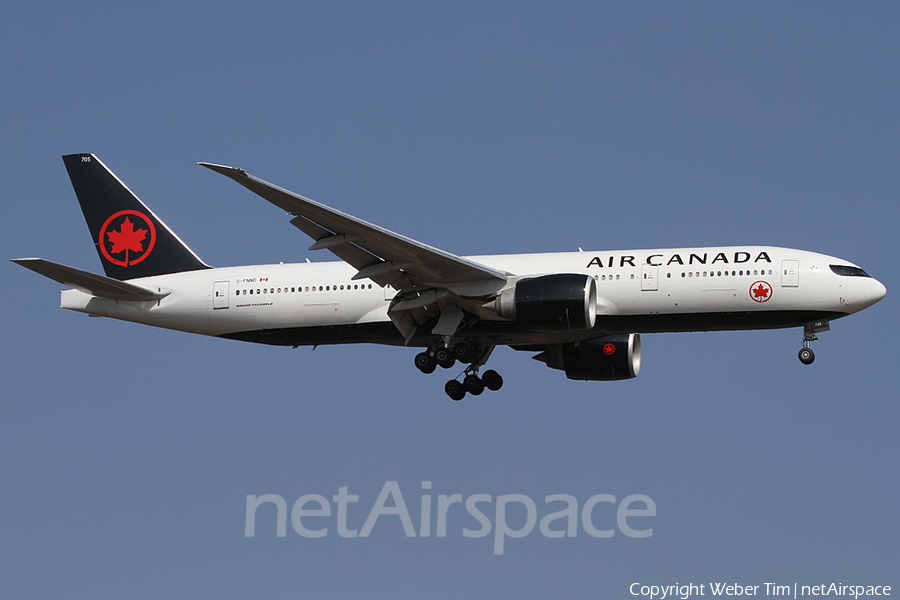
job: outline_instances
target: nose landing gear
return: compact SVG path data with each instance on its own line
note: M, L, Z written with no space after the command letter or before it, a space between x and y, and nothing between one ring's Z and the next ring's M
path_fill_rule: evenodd
M798 354L799 360L805 365L809 365L813 363L815 359L815 355L810 346L810 342L818 340L816 333L827 331L831 328L827 320L810 321L804 325L804 332L803 347Z
M799 351L798 355L799 359L803 364L807 365L812 364L815 359L815 355L813 351L808 347L804 347ZM807 339L803 342L808 344ZM814 336L812 339L816 339Z

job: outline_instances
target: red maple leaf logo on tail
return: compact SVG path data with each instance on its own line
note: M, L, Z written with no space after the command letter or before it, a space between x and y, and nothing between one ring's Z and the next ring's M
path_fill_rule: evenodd
M120 232L108 231L107 234L109 240L113 245L110 253L117 254L126 251L139 252L143 252L143 241L148 233L148 229L134 229L134 225L127 216L120 227Z
M155 227L148 216L140 212L132 210L122 210L109 217L101 228L99 241L101 254L110 262L116 265L127 267L143 261L150 253L155 245L156 237ZM113 228L118 224L118 232Z

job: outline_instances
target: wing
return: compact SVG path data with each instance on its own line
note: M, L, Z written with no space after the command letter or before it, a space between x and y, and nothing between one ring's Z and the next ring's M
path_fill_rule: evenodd
M264 181L237 168L200 162L199 164L228 177L296 217L290 222L314 240L309 250L327 249L358 270L353 279L371 279L381 285L391 285L398 290L421 289L444 289L472 295L484 295L483 289L494 293L506 283L507 274L406 237L324 205Z

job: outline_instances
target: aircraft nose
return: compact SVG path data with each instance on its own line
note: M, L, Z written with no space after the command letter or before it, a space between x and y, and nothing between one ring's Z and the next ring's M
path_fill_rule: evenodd
M872 295L871 304L875 304L886 296L886 288L880 281L873 279L873 283L875 284L874 288Z
M866 285L864 289L859 290L860 294L859 299L860 310L872 306L881 300L886 294L886 287L879 281L873 278L872 278L865 281Z
M854 313L865 309L879 302L886 294L886 287L879 281L870 277L845 277L841 283L841 305L851 313Z

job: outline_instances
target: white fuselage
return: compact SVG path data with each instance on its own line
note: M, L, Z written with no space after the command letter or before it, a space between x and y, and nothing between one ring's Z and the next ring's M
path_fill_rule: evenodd
M576 336L585 339L614 330L637 332L741 329L798 326L808 319L840 317L866 308L884 296L885 287L872 277L836 275L829 265L857 266L847 261L814 252L774 247L725 247L475 256L467 259L510 274L511 285L517 278L556 273L585 273L596 278L598 296L596 331ZM366 280L351 280L357 270L343 261L216 268L130 280L134 284L157 291L171 292L157 302L118 302L71 290L62 291L62 308L187 332L282 344L357 342L403 343L402 337L393 330L387 310L395 291ZM497 317L496 343L529 343L529 334L515 332L515 326ZM286 331L301 332L294 337L241 337L248 332ZM378 336L352 335L353 329L379 331ZM302 331L333 330L326 336L302 335Z

